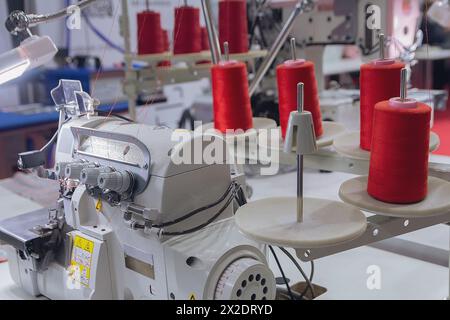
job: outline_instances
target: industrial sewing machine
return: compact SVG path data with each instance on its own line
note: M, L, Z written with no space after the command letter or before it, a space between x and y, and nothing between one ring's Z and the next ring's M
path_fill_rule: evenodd
M275 280L265 258L265 246L244 238L235 226L233 216L238 201L244 197L243 177L235 173L230 165L185 164L177 165L172 161L175 154L199 138L181 142L173 141L173 130L137 124L123 119L99 117L94 112L95 101L82 91L81 84L76 81L62 80L59 87L52 91L52 96L62 115L56 150L56 170L46 172L45 177L58 180L61 186L60 197L54 209L30 213L0 222L0 239L9 244L8 253L11 276L18 285L34 296L42 295L52 299L232 299L262 300L275 298ZM40 164L39 151L20 155L22 168L30 168ZM197 140L205 147L203 140Z

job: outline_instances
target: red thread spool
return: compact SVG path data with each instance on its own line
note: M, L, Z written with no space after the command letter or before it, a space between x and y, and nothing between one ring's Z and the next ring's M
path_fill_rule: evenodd
M280 123L282 131L282 137L285 138L289 119L291 112L297 111L297 86L300 82L304 83L304 100L305 110L311 112L313 117L316 136L320 138L323 134L322 117L320 107L318 89L315 74L314 64L308 61L297 59L299 60L289 60L277 67L277 77L279 97L279 103Z
M201 30L201 35L202 51L208 51L210 50L208 34L207 29L204 27L202 27ZM212 62L209 60L201 60L195 63L198 65L205 64L209 64Z
M210 49L208 34L206 27L202 27L201 30L201 37L202 51L209 51Z
M378 200L389 203L402 204L416 203L425 199L427 195L429 149L431 112L431 108L425 104L409 99L405 103L396 98L390 101L384 101L376 104L374 112L373 133L368 192L371 196Z
M249 48L248 30L247 7L247 2L244 0L224 0L219 2L219 36L222 49L224 52L223 43L228 42L229 44L229 54L248 52Z
M165 52L169 52L170 50L170 44L169 40L168 31L164 29L162 31L163 35L164 49ZM163 60L165 61L161 61L158 63L158 67L170 67L171 65L171 61L167 60Z
M394 97L397 97L400 90L400 83L401 71L405 66L404 64L393 60L378 60L361 66L360 84L361 94L360 108L361 116L360 146L362 150L371 151L372 128L374 107L378 103L382 101L386 101Z
M163 35L164 51L169 52L170 50L170 44L168 32L167 30L163 29L162 31Z
M196 53L201 51L201 38L200 15L199 9L194 7L186 6L175 8L175 22L173 38L173 47L174 54Z
M236 130L240 129L245 131L249 129L253 128L253 122L251 104L249 94L247 75L247 69L245 63L234 61L222 62L213 66L211 70L214 107L214 118L215 128L225 134L228 129Z
M137 14L137 18L138 24L138 53L141 55L152 54L156 54L164 52L164 43L163 32L161 26L161 22L160 13L148 10Z

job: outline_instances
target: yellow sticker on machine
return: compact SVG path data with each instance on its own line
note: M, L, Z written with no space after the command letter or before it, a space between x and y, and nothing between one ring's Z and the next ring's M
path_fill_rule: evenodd
M71 261L71 267L76 270L77 277L77 281L85 286L89 286L90 274L91 269L92 257L94 249L94 242L77 235L74 240Z

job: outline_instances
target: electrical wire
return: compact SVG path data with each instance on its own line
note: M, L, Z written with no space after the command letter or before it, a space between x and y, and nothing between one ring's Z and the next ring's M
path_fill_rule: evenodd
M71 29L69 28L65 28L66 30L65 37L66 35L66 44L67 56L69 56L70 58L71 40L72 36ZM68 7L71 5L71 0L65 0L65 4L67 8Z
M313 280L315 271L315 266L314 261L311 260L310 265L311 263L311 271L309 281L310 279L311 284L313 284ZM304 290L301 295L302 299L304 299L303 298L307 292L309 288L308 285ZM313 299L318 296L316 294L312 292L313 298ZM314 286L311 287L314 288Z
M296 294L293 293L290 287L280 262L272 246L269 246L269 248L272 253L285 283L286 284L287 292L291 300L297 300L296 298ZM239 206L243 206L248 203L247 202L244 191L242 187L243 186L239 186L239 189L236 196L237 200ZM299 297L301 298L305 295L303 293L303 295Z
M58 130L57 130L50 140L38 151L43 152L47 150L52 144L56 142L58 136L60 131ZM70 118L65 119L62 124L65 124L69 122L72 118L68 117Z
M308 278L301 267L290 253L286 251L287 255L293 262L302 274L306 281L308 285L299 297L300 300L303 299L308 289L310 290L313 298L317 297L316 296L314 289L312 285L314 274L314 261L311 261L311 271L309 279ZM248 203L247 202L244 191L240 185L237 193L236 198L238 205L242 206ZM291 291L289 285L285 276L282 277L287 285L288 290L287 291L292 300L295 300L296 295ZM279 260L271 246L269 246L275 259L276 260L281 273L284 275L284 271L282 269L281 264L279 264ZM279 248L284 252L286 250L283 248Z
M97 37L98 37L109 46L123 54L126 53L124 49L118 45L114 43L104 35L101 31L97 29L88 16L83 12L82 11L82 16L88 26Z
M227 201L226 203L219 212L207 221L204 223L196 227L186 230L178 232L168 232L162 231L162 235L169 236L176 236L189 234L200 230L207 226L217 219L228 207L234 199L235 195L233 194Z
M159 225L154 225L153 227L157 228L161 228L168 227L186 220L196 215L201 212L205 211L214 207L223 202L233 189L234 188L236 188L236 184L232 182L228 188L223 196L217 201L213 203L203 207L195 210L181 217L171 221L163 223Z
M254 18L253 17L252 23L250 28L250 32L249 47L251 47L256 32L256 28L259 27L260 34L262 35L262 31L260 27L260 15L262 12L264 8L267 1L268 0L263 0L262 2L258 2Z
M99 116L103 116L107 117L112 116L125 121L132 123L136 122L124 116L120 115L116 113L112 113L105 111L98 110L94 110Z
M276 262L281 273L287 289L289 295L291 300L295 300L294 296L291 289L289 285L289 283L285 275L284 271L278 258L272 246L269 245L269 248Z
M312 279L307 276L303 269L297 261L285 248L279 247L280 250L291 260L302 275L305 280L310 291L312 295L313 300L314 299L316 295L314 289L312 285ZM304 295L305 294L302 294L302 299ZM314 274L312 271L312 275Z

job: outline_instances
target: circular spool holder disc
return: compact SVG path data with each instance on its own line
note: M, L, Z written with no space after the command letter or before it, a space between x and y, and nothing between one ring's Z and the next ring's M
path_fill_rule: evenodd
M421 218L437 216L450 212L450 183L434 177L429 177L428 182L428 197L423 201L418 203L405 205L385 203L370 196L367 192L368 176L362 176L350 180L343 183L340 189L339 194L340 198L345 202L360 208L365 211L371 212L383 216L402 218Z
M357 208L341 202L310 198L304 198L304 220L301 224L297 222L297 198L293 197L288 198L270 198L249 203L238 210L235 217L236 223L241 232L251 239L267 244L284 247L313 249L337 245L357 238L365 232L367 225L366 216Z
M254 130L250 130L244 133L240 134L225 134L215 129L214 123L208 123L203 125L202 128L203 132L210 131L214 131L218 134L226 137L227 143L234 143L237 138L241 138L245 137L254 138L258 136L258 130L267 130L274 129L278 126L274 120L265 118L253 118Z
M355 131L357 132L353 132L341 135L334 140L334 147L338 153L344 156L352 159L363 160L370 160L370 152L360 148L360 131ZM440 142L439 136L436 133L432 132L430 134L430 153L435 151L439 148Z

